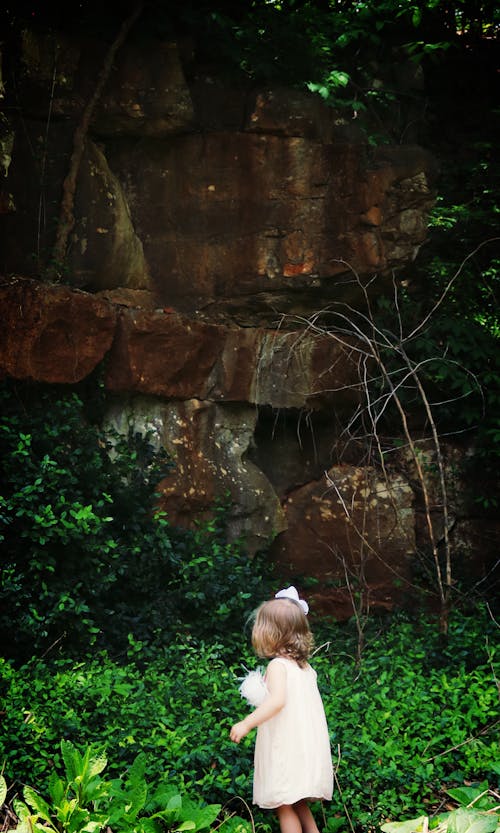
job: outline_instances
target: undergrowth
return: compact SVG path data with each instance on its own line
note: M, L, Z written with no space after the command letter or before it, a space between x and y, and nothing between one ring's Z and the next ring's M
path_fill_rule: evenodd
M447 643L439 637L435 624L402 616L370 623L361 663L356 662L356 636L353 624L316 623L318 650L313 658L327 714L336 769L336 786L332 803L326 807L326 831L347 830L350 817L356 830L372 830L388 820L436 812L443 800L443 791L470 782L495 779L500 757L498 738L498 681L495 671L495 625L484 609L472 616L454 614ZM19 794L24 783L33 784L43 793L47 788L50 774L61 767L60 739L81 747L97 744L107 751L110 778L122 776L140 753L144 762L144 777L155 783L163 782L183 796L196 796L208 804L226 804L239 796L249 803L254 738L250 736L237 747L229 742L229 728L247 709L238 692L238 678L256 664L242 635L240 656L235 658L234 641L209 643L183 637L159 650L131 642L127 663L119 664L103 652L80 659L31 660L18 670L4 659L0 667L2 734L0 756L11 791ZM253 814L258 825L274 825L274 820L260 810Z
M61 389L4 381L0 386L0 544L3 552L0 567L0 640L4 655L20 662L63 646L64 652L79 656L90 649L105 649L115 656L127 654L129 635L138 644L177 639L180 632L198 638L216 638L242 628L247 611L260 597L266 585L259 559L250 560L240 543L227 541L225 522L228 506L222 501L213 507L212 519L189 530L173 526L159 509L155 510L158 483L174 466L164 452L154 450L147 437L131 431L126 437L104 432L96 419L89 416L89 404L73 389Z

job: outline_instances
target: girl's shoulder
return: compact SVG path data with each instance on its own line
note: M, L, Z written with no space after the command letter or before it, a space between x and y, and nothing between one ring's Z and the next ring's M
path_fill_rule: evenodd
M283 665L288 668L294 668L300 671L306 671L309 673L316 673L310 664L306 663L304 666L300 666L294 659L287 657L278 656L273 658L268 665L268 669L271 665L279 663Z
M269 668L272 666L274 667L279 664L285 665L285 666L289 664L290 660L284 657L278 656L277 657L273 657L269 662L267 667Z

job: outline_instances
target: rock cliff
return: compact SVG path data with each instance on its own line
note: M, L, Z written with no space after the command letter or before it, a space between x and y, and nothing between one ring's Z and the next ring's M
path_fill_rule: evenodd
M244 536L250 553L267 548L285 573L317 576L337 615L349 615L352 579L362 572L373 602L386 608L411 590L412 558L419 543L419 498L404 467L393 467L386 478L362 460L362 451L338 452L343 428L359 399L358 358L354 342L337 340L307 328L308 317L332 303L356 304L364 283L376 294L395 270L413 259L425 238L434 171L432 158L416 145L371 148L355 121L339 114L311 95L288 89L240 89L200 71L187 78L179 46L173 42L128 43L120 50L87 132L75 197L75 221L60 284L36 280L53 244L62 186L83 107L95 85L107 45L82 38L24 33L18 58L16 96L21 105L10 118L14 139L1 204L7 206L0 224L2 329L0 335L0 373L16 379L73 385L100 367L110 399L107 423L121 430L147 430L172 456L177 466L161 484L161 501L174 523L188 524L208 513L215 498L229 491L234 505L229 521L230 534Z

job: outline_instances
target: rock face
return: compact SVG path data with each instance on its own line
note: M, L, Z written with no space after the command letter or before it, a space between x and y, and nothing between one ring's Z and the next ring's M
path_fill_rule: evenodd
M77 292L66 287L48 286L32 281L14 279L0 284L0 304L2 312L2 326L0 332L0 376L52 383L76 383L90 374L109 351L115 332L117 316L114 307L82 292Z
M348 345L344 347L328 337L315 337L296 332L230 327L199 322L173 312L145 312L141 310L126 310L120 314L116 336L107 364L106 383L108 388L116 392L152 393L163 398L189 399L194 397L217 402L243 402L280 408L319 408L337 389L339 400L357 399L356 391L348 391L356 360L352 355Z
M356 467L343 464L333 467L319 480L310 482L296 489L287 496L283 506L288 529L273 543L272 554L277 563L289 571L308 576L313 562L317 574L321 575L323 583L320 594L323 598L339 583L353 593L365 593L365 604L380 607L391 607L395 600L404 596L411 584L412 574L412 561L415 551L415 537L414 496L409 482L396 473L388 480L371 467ZM348 593L339 593L337 588L337 602L346 604Z
M216 500L229 494L233 505L227 531L234 539L242 536L251 554L266 547L275 536L286 528L283 511L277 494L263 472L246 457L253 436L257 415L256 409L246 405L221 406L212 402L192 399L181 402L162 402L141 397L134 399L130 406L111 409L108 415L108 425L126 435L129 426L149 435L153 443L166 449L176 465L173 470L159 485L159 503L173 523L183 526L191 524L194 518L208 517Z
M174 306L187 314L256 325L285 313L311 312L329 300L346 299L357 292L354 276L396 268L412 258L425 238L428 210L432 203L433 162L420 147L399 146L370 149L360 129L310 94L282 90L231 90L206 75L187 82L177 46L171 42L138 45L132 42L120 49L86 136L75 199L75 220L68 253L66 282L91 291L124 288L153 290L160 306ZM55 66L53 36L24 32L17 97L22 103L21 124L12 119L15 135L8 185L17 209L0 227L4 271L27 275L47 257L53 243L63 178L67 172L74 134L83 106L93 92L105 54L105 45L60 36Z
M74 228L69 264L75 283L82 286L92 283L96 274L101 274L100 285L104 288L113 288L121 284L132 289L149 288L149 268L145 258L142 243L134 228L129 207L119 182L111 170L102 149L92 142L87 142L86 151L82 164L80 184L76 196L75 212L78 218Z
M335 340L301 331L271 331L198 322L172 311L148 309L148 294L137 290L93 294L27 279L10 278L0 288L4 327L0 334L0 375L49 383L76 383L103 364L105 387L113 394L105 425L127 435L129 428L149 435L153 443L166 449L176 465L159 485L160 503L174 524L188 525L209 515L216 499L230 495L229 535L244 538L250 555L267 548L281 576L310 575L320 579L316 602L339 617L352 615L351 593L362 593L370 607L387 608L411 596L415 552L429 547L412 459L402 453L384 478L372 467L338 460L339 437L359 401L355 344L340 346ZM462 555L463 567L479 579L488 571L500 530L498 522L478 521L466 505L464 484L457 479L460 451L450 445L447 450L451 538ZM442 496L433 473L435 464L431 448L427 453L428 486L437 535L442 536L439 519ZM471 564L469 554L479 543L480 559Z
M429 164L422 151L396 148L368 159L363 145L320 142L305 138L252 133L217 133L205 135L176 136L168 142L146 141L132 147L125 141L110 157L110 164L120 178L150 270L153 286L163 300L189 312L232 299L241 305L241 296L269 296L274 298L325 285L330 292L346 279L347 263L354 272L381 271L399 266L413 256L425 237L431 195L428 180Z
M334 340L311 325L310 315L329 306L357 303L362 283L379 292L387 273L412 259L425 237L427 212L432 202L433 163L421 148L404 146L370 149L356 125L308 94L282 89L233 89L205 73L185 75L181 53L175 43L131 43L121 48L88 130L75 196L75 214L63 286L10 276L1 282L0 374L16 379L72 384L100 368L111 402L105 424L120 431L145 430L169 452L176 466L160 485L161 503L174 523L187 524L207 515L218 496L230 494L229 533L244 537L250 554L269 548L284 577L307 573L321 580L321 601L340 617L352 613L351 592L361 586L370 605L391 606L411 587L411 559L417 546L425 544L411 469L404 460L384 480L353 451L348 460L338 453L343 429L359 402L359 355L352 339ZM10 120L15 133L5 187L11 206L0 222L1 267L5 274L32 275L46 262L53 242L62 184L84 104L92 95L107 46L58 36L57 66L50 37L24 32L17 95L23 112ZM469 517L456 527L465 542L473 535L474 521Z

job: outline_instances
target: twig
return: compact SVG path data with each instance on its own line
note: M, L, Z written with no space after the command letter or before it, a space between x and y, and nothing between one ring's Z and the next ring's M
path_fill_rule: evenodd
M337 787L344 810L347 819L352 833L355 833L355 829L353 824L347 807L344 801L343 796L338 777L337 773L340 765L341 755L340 750L340 746L338 743L337 748L337 766L333 768L334 782Z
M442 752L424 760L423 762L426 763L433 761L453 751L457 750L463 746L475 740L479 737L486 734L497 725L500 723L500 720L496 720L490 725L481 730L477 735L471 736L462 742L454 746L448 748Z
M484 796L489 794L489 789L486 789L478 795L470 802L466 805L466 809L469 809L473 807L476 802L480 800Z
M41 656L41 659L45 658L56 645L67 636L66 632L62 632L64 633L54 641L46 650Z
M495 618L492 611L491 610L489 603L487 603L486 606L490 617L496 626L500 628L500 624Z
M413 338L418 332L424 328L427 323L432 317L443 302L451 287L462 271L466 263L473 257L485 246L493 242L499 241L500 237L493 237L482 242L471 252L465 257L455 273L450 279L443 290L442 294L428 313L419 324L405 339L408 341Z
M40 189L38 207L36 252L37 258L37 265L40 266L41 243L42 215L45 209L45 198L44 191L49 135L57 74L58 45L55 41L54 54L54 59L48 111L43 146L40 174Z
M227 807L232 801L237 800L241 802L246 809L249 815L250 821L252 828L252 833L256 833L256 830L252 811L250 807L246 801L242 796L237 795L228 800L224 806Z
M313 652L312 651L312 656L313 656L325 647L328 650L330 650L331 641L326 641L319 646L315 648Z

